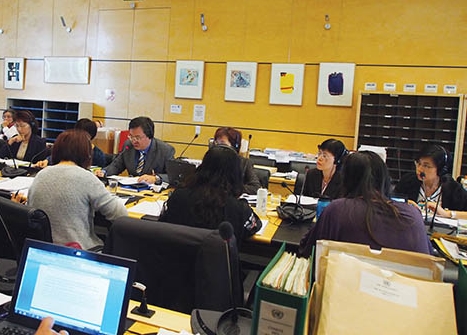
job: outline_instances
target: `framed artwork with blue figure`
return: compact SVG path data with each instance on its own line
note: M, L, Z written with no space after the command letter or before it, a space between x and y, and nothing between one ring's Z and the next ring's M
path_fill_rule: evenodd
M24 58L5 58L4 63L4 89L17 89L22 90L24 87Z
M355 63L320 63L317 102L318 105L351 106L352 106L353 88L354 81Z
M175 89L175 97L179 98L202 99L203 88L204 72L204 61L180 61L182 60L176 62Z
M257 73L257 62L227 62L225 86L225 100L228 101L254 102L255 100L256 81Z

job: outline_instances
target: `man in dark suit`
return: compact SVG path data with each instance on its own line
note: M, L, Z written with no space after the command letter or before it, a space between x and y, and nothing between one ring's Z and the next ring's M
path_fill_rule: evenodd
M124 143L122 151L119 154L111 163L102 170L95 173L99 176L109 175L117 175L127 169L129 175L134 176L140 176L138 182L145 182L151 184L158 184L161 180L159 174L166 172L166 161L174 158L175 149L170 145L158 139L154 138L154 123L149 117L136 117L129 122L129 133L128 140Z

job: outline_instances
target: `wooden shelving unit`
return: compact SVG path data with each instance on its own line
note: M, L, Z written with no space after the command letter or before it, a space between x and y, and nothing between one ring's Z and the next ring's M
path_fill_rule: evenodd
M440 144L453 154L453 176L457 177L461 172L461 168L467 172L467 160L463 154L464 150L465 114L463 107L464 95L443 95L388 93L372 93L362 92L359 97L355 141L355 147L362 145L369 145L386 147L387 157L386 162L392 178L396 181L405 173L414 170L414 157L421 147L428 144Z
M7 101L7 106L15 110L29 110L34 114L39 125L40 133L42 137L46 138L48 143L53 143L59 134L63 131L67 129L73 128L78 119L83 118L87 118L92 119L93 111L93 103L79 102L64 102L54 101L36 100L9 98Z

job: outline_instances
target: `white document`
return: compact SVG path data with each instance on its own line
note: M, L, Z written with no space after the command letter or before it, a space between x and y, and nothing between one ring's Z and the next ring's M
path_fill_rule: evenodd
M158 200L154 202L152 201L142 201L138 203L134 206L128 208L128 212L136 213L155 216L159 216L161 212L164 202L165 201L159 200Z
M34 179L33 177L19 176L18 177L0 182L0 189L12 192L16 192L16 191L29 189Z
M256 231L255 235L261 235L263 234L266 227L269 221L268 219L261 219L262 225L261 229L257 232Z
M116 180L122 185L131 185L138 184L138 178L140 177L125 177L114 175L110 176L109 175L108 179L112 179Z
M16 158L13 162L13 159L0 159L1 164L2 163L5 163L6 165L14 168L16 163L16 167L29 167L31 163L30 162L17 159Z
M318 201L318 198L315 198L307 196L301 196L301 197L298 195L290 194L285 201L287 203L297 203L297 199L299 196L300 200L300 204L303 205L316 205Z

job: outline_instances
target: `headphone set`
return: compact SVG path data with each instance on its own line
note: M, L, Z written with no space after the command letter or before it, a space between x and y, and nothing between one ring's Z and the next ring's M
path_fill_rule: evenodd
M437 174L438 176L442 176L449 173L448 160L449 156L448 153L444 147L440 145L436 145L436 147L440 149L443 153L444 157L444 160L443 165L441 169L438 168L437 170Z
M342 159L350 152L344 147L341 153L338 158L335 158L335 160L334 164L339 165L342 163Z
M235 131L235 134L234 143L232 143L233 147L237 153L239 152L241 145L241 136L239 132L237 131Z

